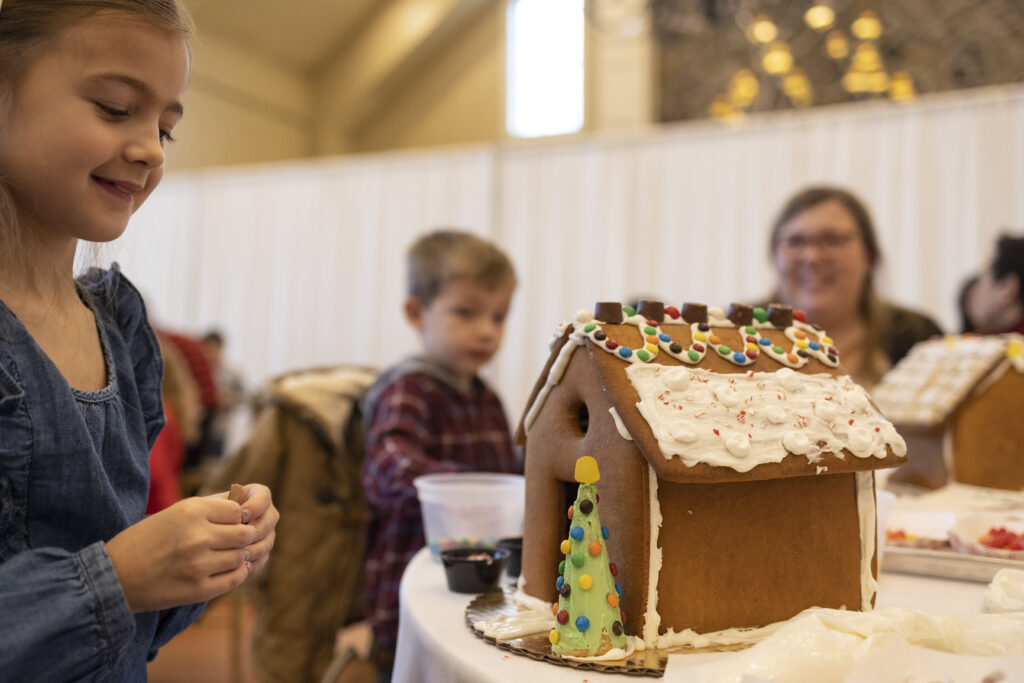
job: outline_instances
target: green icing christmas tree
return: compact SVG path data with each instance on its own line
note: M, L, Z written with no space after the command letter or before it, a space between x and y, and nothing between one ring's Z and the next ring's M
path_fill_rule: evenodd
M569 508L570 528L569 538L562 541L561 549L565 557L559 567L560 575L556 582L559 596L556 612L556 627L548 634L554 654L576 656L598 656L614 648L625 649L624 617L619 607L621 592L615 582L616 568L609 560L606 544L609 533L607 528L601 525L598 513L598 499L594 484L600 477L596 461L588 455L576 460L575 479L580 483L575 504Z

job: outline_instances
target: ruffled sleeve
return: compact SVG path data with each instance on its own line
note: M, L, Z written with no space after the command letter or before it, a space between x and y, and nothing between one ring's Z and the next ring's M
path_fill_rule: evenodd
M138 389L138 398L145 422L148 445L151 449L165 422L162 402L161 387L164 365L158 341L150 323L142 295L121 271L119 265L115 263L108 269L93 268L77 279L83 291L91 296L96 305L112 318L123 339L131 359L135 382Z

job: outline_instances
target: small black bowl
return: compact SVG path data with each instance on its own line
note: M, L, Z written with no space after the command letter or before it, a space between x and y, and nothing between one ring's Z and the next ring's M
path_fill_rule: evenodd
M500 539L495 546L500 549L505 550L509 553L509 559L506 567L506 571L509 577L515 579L521 574L522 541L522 537L512 537Z
M501 549L481 547L470 547L443 550L440 554L445 570L449 589L455 592L466 593L482 593L495 589L509 556L508 552Z

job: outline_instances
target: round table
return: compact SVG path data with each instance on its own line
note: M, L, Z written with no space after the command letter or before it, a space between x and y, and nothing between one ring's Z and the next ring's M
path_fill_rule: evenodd
M437 681L463 681L475 683L483 681L585 681L595 682L631 681L635 683L644 677L599 673L552 665L508 652L486 642L472 633L465 623L464 614L466 606L474 596L450 592L447 587L442 564L431 557L427 549L422 549L405 570L400 589L401 613L394 676L396 682ZM882 572L879 578L878 607L899 606L935 615L967 615L980 613L986 584ZM663 681L692 681L688 673L692 666L734 656L738 653L697 653L670 657ZM1012 665L1024 667L1024 658L1014 659Z

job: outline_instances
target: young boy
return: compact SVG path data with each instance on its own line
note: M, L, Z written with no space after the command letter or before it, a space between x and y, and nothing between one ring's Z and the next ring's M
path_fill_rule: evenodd
M361 479L370 505L366 565L366 587L369 620L374 630L376 662L385 678L391 667L397 636L399 612L399 582L406 564L425 543L420 507L412 479L424 474L460 471L522 472L523 464L514 455L509 426L497 395L477 376L478 369L496 354L503 336L504 324L516 282L513 266L505 254L491 243L467 233L444 230L422 236L408 251L408 295L404 307L406 318L420 334L424 352L386 370L369 391L363 403L367 429L367 446Z

